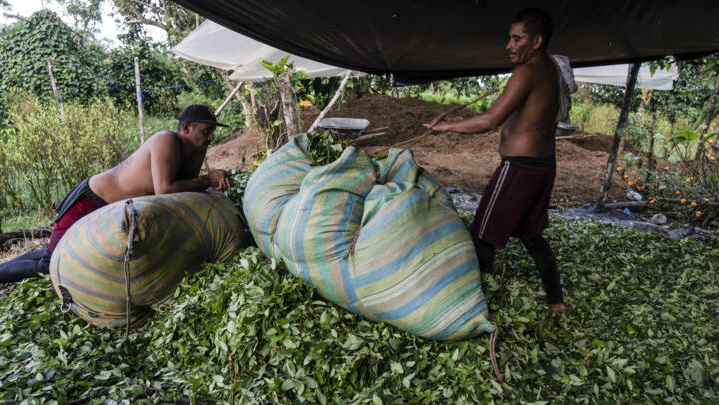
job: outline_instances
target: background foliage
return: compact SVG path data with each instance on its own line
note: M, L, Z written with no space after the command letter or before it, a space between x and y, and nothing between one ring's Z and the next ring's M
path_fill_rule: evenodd
M0 32L0 96L5 96L13 92L22 91L40 97L53 97L49 75L47 59L53 59L53 69L59 92L65 100L73 100L87 104L103 94L98 84L93 82L97 74L103 71L103 59L104 53L101 47L90 42L67 26L56 14L46 9L35 13L30 17L15 24L4 28Z
M115 108L110 100L101 100L89 106L84 106L74 103L67 103L65 111L65 122L61 122L56 106L45 106L35 98L17 95L10 98L9 117L14 125L6 131L6 141L0 143L0 174L3 179L0 183L2 199L0 206L27 207L46 206L53 202L59 202L65 194L81 180L117 164L124 158L127 150L132 150L138 141L132 131L128 131L126 125L134 123L135 119L131 113Z

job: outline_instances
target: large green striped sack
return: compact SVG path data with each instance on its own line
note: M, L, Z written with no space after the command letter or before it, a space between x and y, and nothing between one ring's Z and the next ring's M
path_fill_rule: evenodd
M386 322L413 334L430 339L452 340L469 338L494 329L494 325L487 320L487 307L482 290L477 258L470 235L457 213L447 192L414 162L411 151L392 151L389 157L374 164L364 151L349 147L337 161L325 166L313 167L303 149L306 145L302 135L298 137L270 156L274 173L283 173L280 161L305 162L305 175L298 184L298 171L285 171L288 175L265 176L275 195L282 195L283 203L274 207L271 213L248 204L247 194L244 206L250 227L258 243L261 239L272 256L283 260L290 271L331 301L372 320ZM272 221L261 221L251 216L259 211ZM253 178L257 191L263 187L263 177ZM261 231L252 224L272 224Z
M72 302L69 306L76 314L97 326L109 327L124 326L126 322L126 290L124 262L130 227L129 213L134 212L136 224L132 254L129 263L131 305L130 312L130 326L134 327L144 322L149 315L172 296L185 275L197 271L204 262L223 262L233 257L240 248L249 245L250 240L241 223L240 213L231 201L221 194L214 192L186 192L173 194L147 196L114 203L101 208L80 219L67 231L54 250L50 264L50 275L58 296L63 299L63 290L71 296Z
M281 260L279 256L275 255L273 240L279 216L283 208L292 197L298 193L303 179L312 168L313 160L304 152L309 142L305 134L295 137L264 160L260 166L254 171L247 184L243 198L243 209L250 229L258 247L266 256Z

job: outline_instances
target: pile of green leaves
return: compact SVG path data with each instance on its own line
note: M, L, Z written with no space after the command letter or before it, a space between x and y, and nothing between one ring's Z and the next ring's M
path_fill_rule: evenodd
M482 276L491 318L500 328L497 350L499 365L511 390L503 392L492 371L487 335L465 342L435 342L423 340L381 323L373 323L326 302L279 264L262 256L256 248L245 249L231 263L210 265L185 279L172 299L146 327L133 332L121 353L114 350L124 331L93 328L71 313L59 313L59 301L48 279L28 280L0 294L0 401L42 403L54 399L63 402L95 395L93 404L108 399L132 402L186 399L230 403L475 403L479 402L576 403L641 403L654 402L711 403L719 401L719 350L715 344L719 335L719 249L687 239L679 242L654 234L554 218L546 235L557 255L569 310L561 315L548 311L536 271L521 244L513 242L498 252L497 264L505 275Z
M316 165L320 166L329 164L339 158L344 150L352 144L352 140L344 138L332 130L328 130L320 133L306 133L309 140L307 149L310 156Z

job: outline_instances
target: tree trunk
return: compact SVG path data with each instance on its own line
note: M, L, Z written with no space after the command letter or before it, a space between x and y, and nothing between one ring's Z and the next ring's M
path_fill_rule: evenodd
M644 115L644 112L647 107L650 103L652 98L652 89L644 89L642 93L642 96L639 108L637 114L637 115L642 116Z
M54 95L59 106L60 112L61 121L64 122L64 104L62 98L57 89L53 71L52 63L50 58L47 59L48 65L49 73L51 81L51 85Z
M712 93L703 128L700 134L695 159L699 159L703 178L707 176L706 159L706 150L704 146L704 136L708 133L715 111L717 100L717 96L719 92L719 79L717 79Z
M657 112L653 110L649 134L649 144L647 156L647 171L653 171L655 168L654 144L655 140L654 137L657 118Z
M244 119L245 123L245 127L250 127L253 121L253 109L248 102L246 96L248 91L247 88L247 83L244 84L238 93L235 94L235 98L240 102L242 106ZM228 78L226 78L225 82L228 88L233 88Z
M287 134L286 138L281 137L281 145L296 135L301 131L301 125L299 121L298 110L295 101L295 94L290 82L292 72L287 72L280 74L277 82L282 104L282 111L285 124L287 128Z
M630 66L627 78L622 108L618 120L606 167L604 179L600 191L599 199L597 204L599 208L604 206L611 183L611 178L615 169L616 160L620 144L625 134L628 120L629 109L631 104L633 92L636 84L640 63L635 63Z

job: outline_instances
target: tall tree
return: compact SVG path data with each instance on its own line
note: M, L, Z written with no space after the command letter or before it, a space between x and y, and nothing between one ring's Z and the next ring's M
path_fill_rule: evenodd
M98 32L96 28L97 25L102 23L102 19L101 8L102 0L57 0L60 4L64 5L67 13L73 18L76 30L81 32L86 35L94 37L94 34Z
M167 32L169 45L173 45L177 43L193 29L196 27L197 22L195 13L173 2L165 0L114 0L114 3L118 10L125 20L125 24L138 26L147 25L158 27Z

